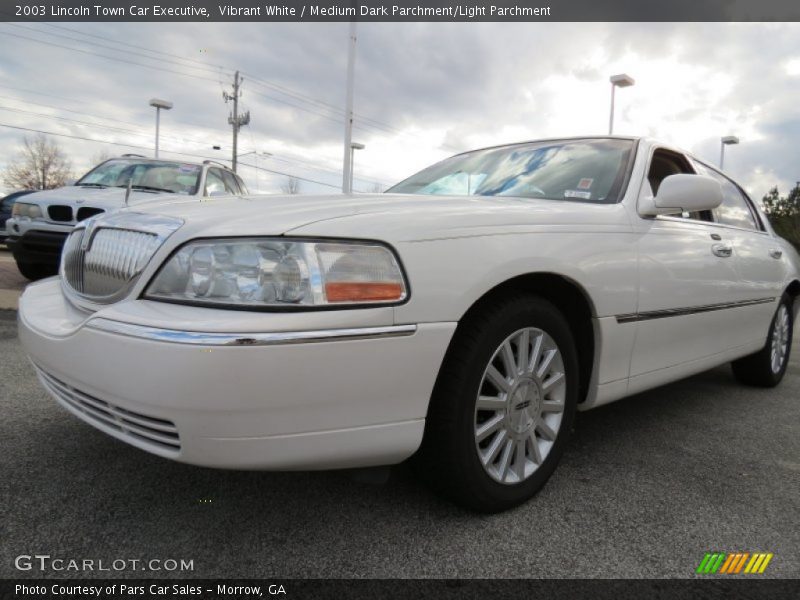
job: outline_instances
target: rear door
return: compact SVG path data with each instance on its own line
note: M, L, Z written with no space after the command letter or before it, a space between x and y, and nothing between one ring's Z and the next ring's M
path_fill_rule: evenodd
M742 345L758 340L766 340L767 331L782 291L785 273L779 245L766 228L747 194L733 181L712 167L695 160L693 164L699 173L713 177L719 181L723 192L723 202L713 213L715 223L721 235L731 244L739 276L731 291L732 300L749 308L740 310L731 324L735 332L731 334L733 344ZM748 318L742 318L746 312Z

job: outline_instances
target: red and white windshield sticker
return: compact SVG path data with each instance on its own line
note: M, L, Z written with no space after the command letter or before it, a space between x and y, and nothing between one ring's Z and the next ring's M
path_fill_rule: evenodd
M589 190L592 186L593 182L593 178L582 178L577 185L578 189L585 190Z

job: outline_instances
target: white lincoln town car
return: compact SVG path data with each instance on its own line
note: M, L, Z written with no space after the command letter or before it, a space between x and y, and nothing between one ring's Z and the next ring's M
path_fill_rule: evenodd
M244 469L328 469L391 465L410 457L431 484L458 502L480 511L499 511L523 502L544 485L565 449L576 410L586 410L731 361L735 378L747 385L777 386L787 369L800 282L797 251L774 233L763 213L737 183L696 157L653 140L623 137L588 137L536 141L488 148L453 156L414 175L382 195L248 198L138 206L80 222L65 244L59 276L29 285L19 303L19 333L43 386L64 408L105 433L162 457L203 466Z

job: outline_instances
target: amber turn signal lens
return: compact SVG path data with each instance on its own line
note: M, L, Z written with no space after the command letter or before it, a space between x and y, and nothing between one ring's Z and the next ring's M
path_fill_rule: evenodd
M325 285L327 301L332 303L337 302L354 302L387 301L400 300L404 292L402 284L391 282L330 282Z

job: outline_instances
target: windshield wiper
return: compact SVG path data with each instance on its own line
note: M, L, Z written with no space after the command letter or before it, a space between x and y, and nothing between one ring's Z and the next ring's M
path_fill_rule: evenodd
M158 192L175 193L174 190L152 186L138 185L132 185L131 188L136 190ZM121 185L116 187L128 188L128 185Z
M108 186L104 184L96 183L90 183L86 182L88 183L77 183L74 185L84 187L90 187L107 188Z

